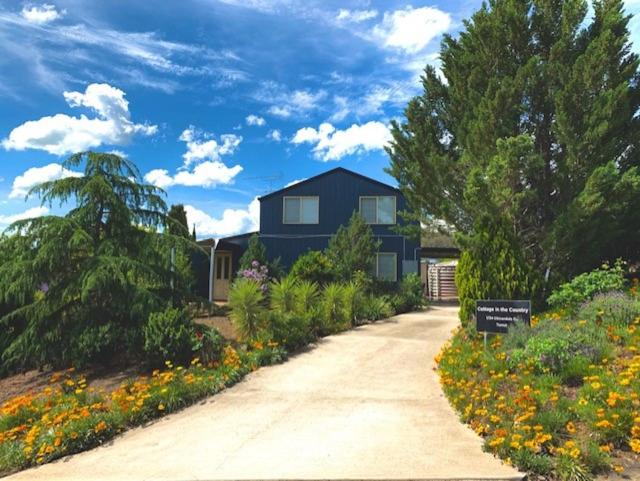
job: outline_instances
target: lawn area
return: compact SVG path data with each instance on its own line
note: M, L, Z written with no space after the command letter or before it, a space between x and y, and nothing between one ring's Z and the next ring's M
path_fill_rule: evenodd
M532 320L532 329L522 325L503 337L492 337L485 351L482 336L471 326L458 329L436 359L443 389L462 420L484 439L486 449L524 471L553 479L582 480L606 472L639 474L640 459L640 304L635 289L628 294L618 292L598 295L575 310L562 309L544 314Z

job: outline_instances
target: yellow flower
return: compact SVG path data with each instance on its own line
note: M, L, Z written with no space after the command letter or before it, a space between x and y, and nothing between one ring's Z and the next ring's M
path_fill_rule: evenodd
M165 405L162 403L161 402L158 406L158 410L162 411L165 410Z
M624 467L619 465L613 465L612 468L616 473L622 473L624 471Z
M594 390L597 390L601 388L601 384L598 382L593 382L592 381L591 386Z
M595 424L596 427L603 428L611 428L613 425L608 420L604 419Z
M640 453L640 439L632 439L629 441L629 445L631 449L634 453Z
M106 429L107 427L106 422L103 420L96 425L94 429L95 433L98 433Z
M576 432L576 428L573 422L569 422L566 424L566 428L567 432L572 434Z
M578 402L578 403L580 406L584 406L588 404L588 401L586 399L582 398L580 398Z

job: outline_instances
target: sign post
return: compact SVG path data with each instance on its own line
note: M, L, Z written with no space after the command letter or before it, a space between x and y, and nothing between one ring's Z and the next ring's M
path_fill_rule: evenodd
M484 345L485 351L487 346L487 333L507 333L510 327L518 322L523 322L530 326L531 320L531 300L478 300L476 303L476 327L478 332L483 332L484 336Z

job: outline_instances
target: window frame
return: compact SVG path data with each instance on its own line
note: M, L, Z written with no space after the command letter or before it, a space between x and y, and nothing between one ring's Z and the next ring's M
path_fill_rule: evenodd
M285 225L319 225L320 196L283 196L282 201L282 223ZM302 222L303 213L303 209L302 204L303 199L317 199L317 222ZM299 208L300 215L299 222L287 222L285 213L286 203L287 199L298 199L300 203L300 210Z
M376 252L375 267L375 277L380 280L388 282L398 282L398 256L397 252ZM386 279L382 279L379 274L379 256L382 255L389 255L393 256L394 262L394 275L392 280Z
M359 196L359 213L364 219L364 215L362 213L362 203L363 199L375 199L376 209L375 207L376 218L376 222L367 222L366 218L365 221L368 225L397 225L397 196L393 195L370 195L366 196ZM393 199L393 222L389 223L384 223L379 221L379 211L378 204L380 198L386 198L389 197Z

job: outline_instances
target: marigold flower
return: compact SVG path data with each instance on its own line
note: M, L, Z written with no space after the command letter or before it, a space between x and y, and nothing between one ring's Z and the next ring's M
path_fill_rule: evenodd
M566 428L567 432L572 434L576 432L576 428L573 422L572 423L571 421L566 424Z

